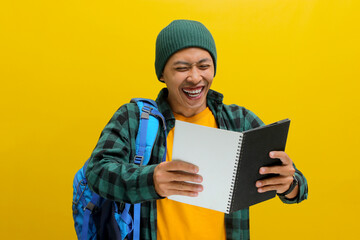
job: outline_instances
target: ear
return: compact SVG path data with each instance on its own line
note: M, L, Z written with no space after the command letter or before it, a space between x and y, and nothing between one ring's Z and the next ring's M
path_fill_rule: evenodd
M162 74L159 80L164 83L165 83L164 79L163 74Z

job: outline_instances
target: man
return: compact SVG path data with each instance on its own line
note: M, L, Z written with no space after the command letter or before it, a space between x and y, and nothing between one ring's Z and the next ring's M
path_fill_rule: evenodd
M195 197L204 189L201 185L202 177L196 173L200 170L197 166L181 161L171 161L172 145L175 119L202 125L235 131L243 131L264 125L261 120L250 111L236 105L226 105L222 103L222 95L210 89L216 70L217 57L215 44L211 33L200 22L185 20L176 20L171 23L160 32L157 38L155 68L158 79L166 84L166 88L162 89L156 101L160 111L166 119L167 135L159 134L154 146L149 165L145 166L138 166L132 163L135 153L135 141L139 119L139 111L136 105L132 103L120 107L103 131L98 143L92 154L86 174L90 188L95 192L106 198L121 202L137 203L142 202L141 217L141 239L249 239L249 212L247 208L228 215L215 211L188 205L166 199L169 195L182 195ZM260 168L259 173L264 174L275 173L279 176L256 182L259 192L276 190L281 200L286 203L297 203L307 198L307 183L305 177L296 169L288 155L284 152L270 152L270 158L279 158L282 162L282 166L266 167ZM165 140L167 140L167 162L160 162L165 151Z

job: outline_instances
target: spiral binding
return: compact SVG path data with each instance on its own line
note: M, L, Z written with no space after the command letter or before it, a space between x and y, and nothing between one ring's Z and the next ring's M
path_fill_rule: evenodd
M233 173L231 183L229 197L227 205L227 213L229 213L231 208L232 200L234 189L235 184L237 175L237 170L240 163L241 151L242 144L243 140L243 136L242 133L239 137L238 147L237 149L236 156L236 160L235 160Z

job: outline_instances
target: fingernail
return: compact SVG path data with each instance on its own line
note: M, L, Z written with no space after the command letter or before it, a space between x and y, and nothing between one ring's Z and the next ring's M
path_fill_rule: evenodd
M262 183L261 182L257 182L256 185L257 187L261 187L262 185Z
M260 193L264 192L263 191L263 189L259 188L258 191Z
M260 168L260 173L262 173L260 174L265 173L265 169L264 168Z
M198 176L196 176L194 182L199 183L201 183L203 179L202 178L200 175Z
M270 152L270 157L273 157L274 156L274 152Z

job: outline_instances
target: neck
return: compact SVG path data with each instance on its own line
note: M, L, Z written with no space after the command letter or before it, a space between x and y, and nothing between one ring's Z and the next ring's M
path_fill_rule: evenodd
M177 114L181 115L187 118L192 117L200 113L204 110L206 109L207 105L205 104L199 107L193 108L187 108L182 106L178 106L175 104L173 104L168 98L168 102L173 112Z

